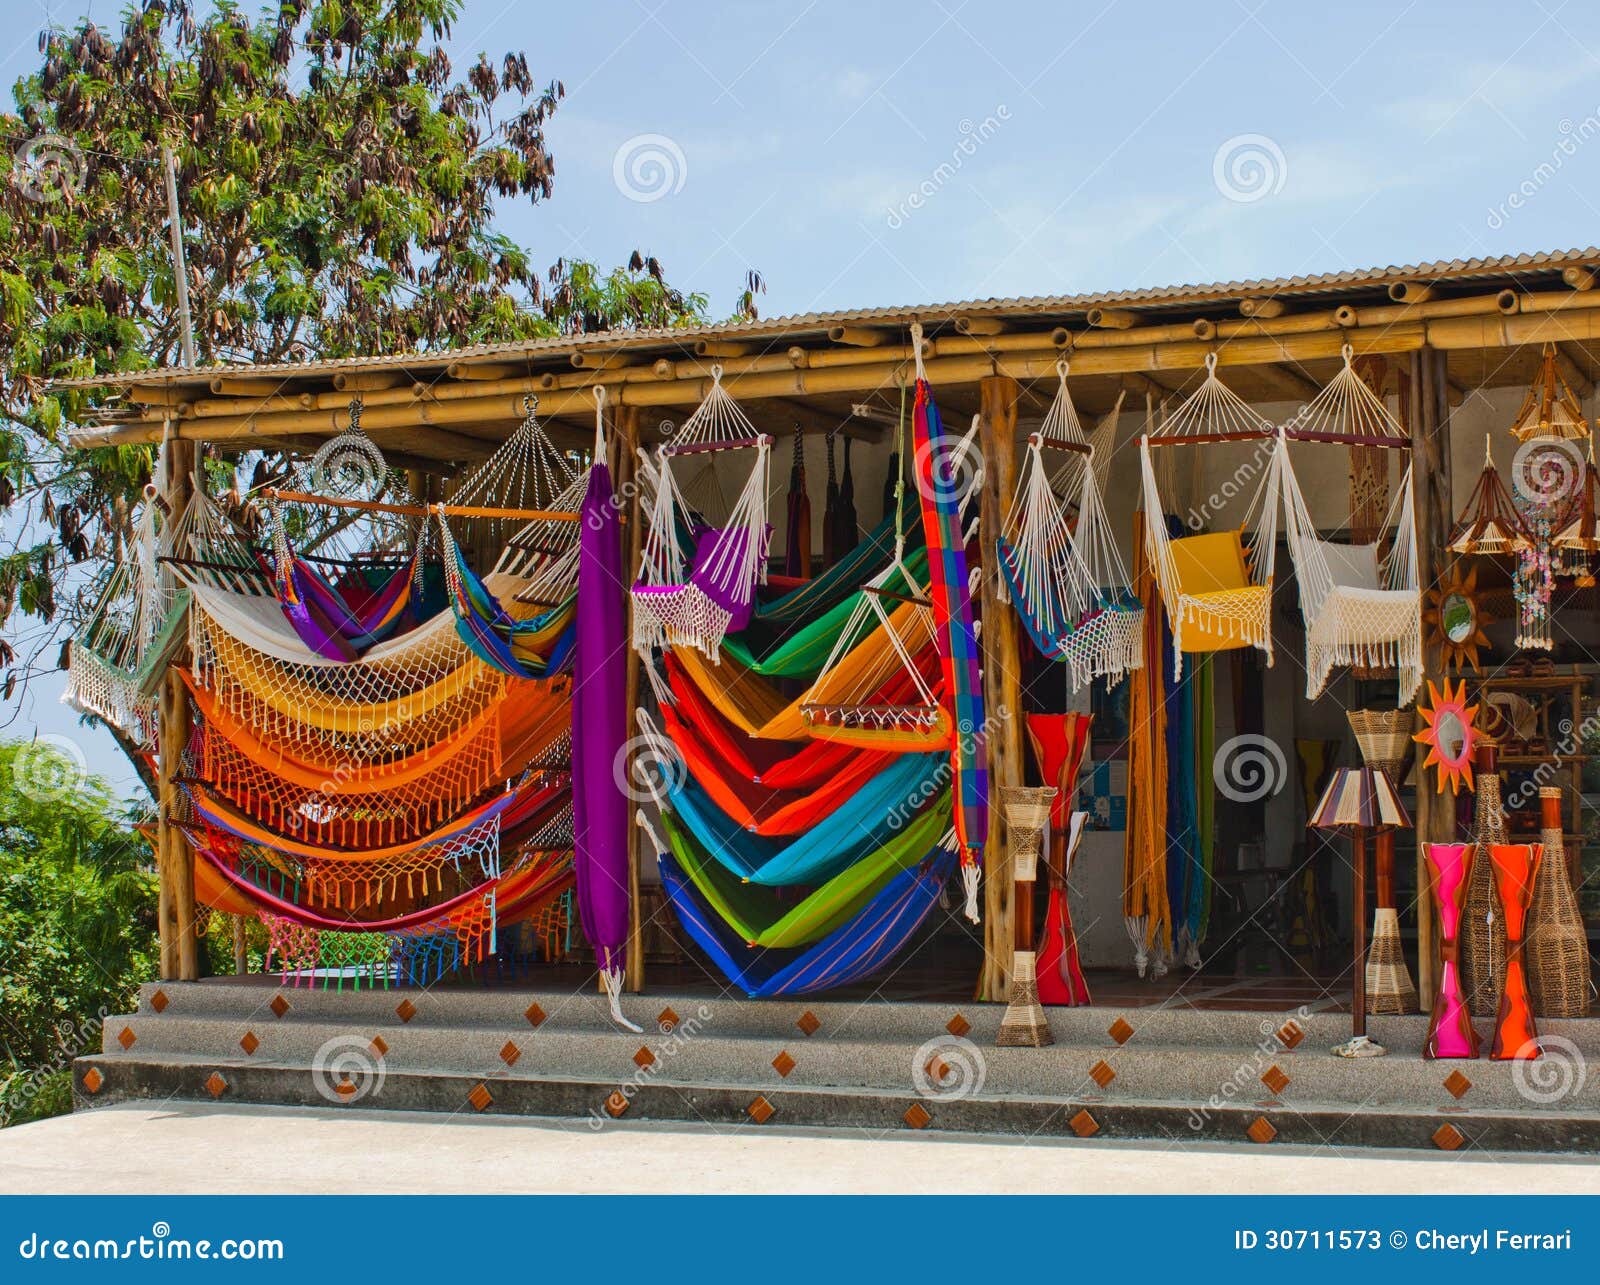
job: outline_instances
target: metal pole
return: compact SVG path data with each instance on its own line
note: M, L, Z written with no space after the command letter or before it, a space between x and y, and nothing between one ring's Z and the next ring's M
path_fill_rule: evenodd
M162 152L177 303L180 321L183 362L187 368L195 368L197 364L181 222L178 201L174 155L170 147L163 145Z

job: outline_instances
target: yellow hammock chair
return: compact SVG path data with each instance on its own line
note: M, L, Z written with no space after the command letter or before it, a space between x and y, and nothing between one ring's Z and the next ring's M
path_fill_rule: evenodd
M1216 354L1207 354L1205 381L1164 423L1140 439L1146 550L1167 611L1174 642L1174 679L1182 678L1182 655L1255 647L1265 652L1269 667L1273 658L1270 622L1282 463L1272 426L1216 378ZM1261 478L1239 529L1173 538L1168 534L1150 447L1227 442L1252 440L1260 444L1253 459L1234 473L1234 478L1254 472Z

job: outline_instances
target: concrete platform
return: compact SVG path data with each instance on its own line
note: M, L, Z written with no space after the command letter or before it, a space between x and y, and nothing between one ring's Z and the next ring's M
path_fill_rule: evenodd
M995 1048L999 1006L859 1001L761 1002L696 995L630 997L624 1008L645 1034L616 1029L597 995L534 989L436 992L279 988L260 978L143 987L138 1012L106 1022L103 1052L77 1061L74 1080L80 1104L161 1100L561 1117L601 1126L616 1118L745 1127L750 1124L1045 1137L1241 1141L1337 1148L1370 1146L1600 1153L1600 1022L1547 1023L1545 1057L1535 1064L1429 1063L1420 1057L1424 1018L1373 1019L1372 1034L1392 1051L1385 1058L1346 1062L1327 1051L1348 1033L1348 1016L1299 1010L1253 1013L1146 1008L1049 1010L1056 1045L1045 1049Z

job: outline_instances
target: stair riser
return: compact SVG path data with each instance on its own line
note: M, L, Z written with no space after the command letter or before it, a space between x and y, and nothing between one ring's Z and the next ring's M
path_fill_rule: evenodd
M1095 1138L1165 1139L1174 1143L1246 1140L1250 1126L1263 1116L1277 1132L1272 1145L1432 1148L1435 1131L1448 1122L1476 1149L1571 1152L1600 1152L1600 1119L1530 1118L1490 1113L1366 1112L1352 1116L1345 1108L1267 1109L1228 1106L1207 1114L1195 1128L1192 1110L1181 1104L984 1099L925 1103L927 1131L1019 1136L1036 1139L1077 1137L1072 1122L1083 1109L1093 1117ZM903 1133L909 1129L903 1113L921 1101L913 1095L826 1092L788 1086L761 1090L645 1084L633 1089L620 1122L595 1109L616 1086L601 1082L480 1079L470 1076L392 1072L381 1094L382 1109L473 1115L478 1110L469 1097L481 1083L491 1098L481 1114L560 1117L575 1131L624 1127L640 1119L748 1128L807 1126ZM211 1100L201 1067L92 1056L75 1062L75 1088L80 1106L157 1099ZM303 1070L234 1064L220 1069L227 1082L219 1101L329 1108ZM755 1123L748 1111L758 1094L774 1109L765 1125ZM102 1077L97 1093L89 1093L83 1080L92 1068Z
M383 1031L289 1018L268 1025L175 1017L118 1018L107 1025L105 1052L112 1058L170 1055L196 1061L272 1063L303 1067L368 1069L381 1059L386 1072L492 1075L508 1073L501 1051L510 1040L519 1050L508 1072L515 1078L559 1077L623 1085L657 1080L685 1083L864 1087L912 1092L917 1071L937 1055L950 1067L949 1092L972 1084L972 1069L981 1068L983 1094L1028 1096L1091 1095L1113 1100L1150 1099L1193 1101L1199 1110L1272 1098L1260 1077L1275 1066L1289 1078L1279 1096L1286 1102L1346 1102L1354 1109L1372 1105L1435 1108L1455 1105L1443 1082L1458 1066L1472 1084L1461 1105L1519 1110L1600 1110L1600 1079L1589 1066L1550 1060L1531 1078L1500 1062L1426 1063L1413 1051L1377 1060L1348 1061L1330 1056L1325 1046L1302 1043L1294 1052L1277 1048L1174 1048L1142 1043L1000 1049L941 1036L931 1041L728 1038L683 1027L673 1036L569 1032L411 1025ZM1116 1076L1102 1089L1089 1074L1102 1061ZM780 1076L772 1061L785 1051L795 1062L787 1077ZM247 1029L260 1041L247 1057L239 1044ZM126 1054L116 1039L126 1027L136 1037ZM646 1047L656 1060L641 1069L634 1059ZM374 1035L385 1043L381 1055L371 1048Z

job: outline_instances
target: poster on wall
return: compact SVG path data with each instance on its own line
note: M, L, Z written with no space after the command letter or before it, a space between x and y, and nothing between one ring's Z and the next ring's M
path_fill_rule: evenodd
M1125 760L1103 760L1089 765L1083 777L1079 792L1078 809L1088 813L1088 828L1092 830L1125 831L1127 821L1127 764Z

